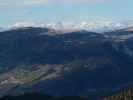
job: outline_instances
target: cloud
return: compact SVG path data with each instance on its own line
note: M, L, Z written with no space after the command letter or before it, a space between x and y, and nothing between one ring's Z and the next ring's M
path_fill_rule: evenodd
M83 3L81 4L86 3L91 3L89 4L94 3L99 3L107 1L110 1L108 0L0 0L0 6L15 6L13 5L17 6L18 4L18 6L22 5L23 6L27 6L32 5L30 6L34 5L38 5L51 4L78 4Z
M25 5L37 5L40 4L38 5L43 4L47 4L48 2L48 0L27 0L22 3Z
M76 3L74 4L81 3L94 3L108 1L106 0L48 0L49 2L60 3Z
M6 6L8 4L4 2L2 2L1 1L0 6Z
M47 4L45 3L49 0L0 0L0 6L21 6L34 5L43 4Z

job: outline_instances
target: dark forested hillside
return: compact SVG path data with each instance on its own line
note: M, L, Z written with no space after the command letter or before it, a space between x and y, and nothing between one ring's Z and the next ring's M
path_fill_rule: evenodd
M123 30L117 34L115 32L105 33L103 34L85 31L82 30L63 34L53 30L45 28L40 28L29 27L25 28L21 28L0 32L0 96L7 95L11 95L24 93L35 92L39 92L50 95L57 96L78 96L91 97L91 100L100 96L104 96L116 91L120 90L122 87L133 86L133 77L132 79L133 71L133 40L132 36L133 32L132 31L128 32Z

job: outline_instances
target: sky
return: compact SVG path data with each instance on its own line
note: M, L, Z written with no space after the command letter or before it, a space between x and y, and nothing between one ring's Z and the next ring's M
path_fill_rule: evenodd
M62 21L69 22L92 21L101 20L120 21L132 20L133 18L133 0L0 0L0 27L11 25L18 22L60 22Z

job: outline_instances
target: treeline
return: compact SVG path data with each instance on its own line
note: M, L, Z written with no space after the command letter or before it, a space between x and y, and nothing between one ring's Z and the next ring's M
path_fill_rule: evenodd
M130 88L126 89L121 89L123 90L119 93L115 95L104 97L104 99L102 100L133 100L133 88Z

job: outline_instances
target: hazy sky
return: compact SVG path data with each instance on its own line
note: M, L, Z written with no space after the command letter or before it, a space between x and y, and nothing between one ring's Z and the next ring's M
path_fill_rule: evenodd
M70 21L80 22L81 21L103 20L117 20L115 21L124 20L132 20L133 18L133 0L0 0L0 26L4 26L12 24L18 22L28 21L31 22L49 22Z

